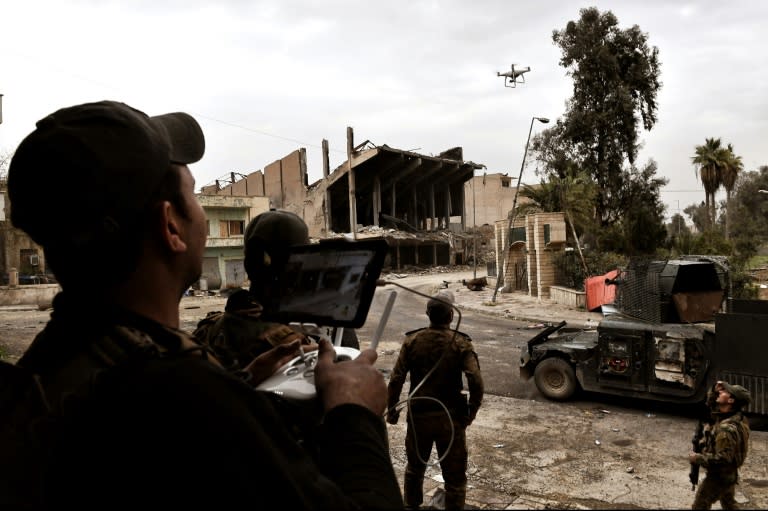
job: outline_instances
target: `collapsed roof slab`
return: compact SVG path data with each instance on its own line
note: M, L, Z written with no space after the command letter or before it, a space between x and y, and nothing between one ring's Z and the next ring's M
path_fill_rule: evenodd
M431 156L396 149L383 145L352 152L351 158L338 167L326 178L327 202L326 207L331 215L330 227L337 232L353 232L357 228L350 223L350 181L354 187L356 222L363 225L379 225L380 213L403 220L413 225L434 229L441 224L446 228L449 216L464 216L464 183L472 178L476 169L484 168L483 165L441 156ZM459 147L448 154L453 157L462 155ZM351 181L349 174L351 169L353 176Z

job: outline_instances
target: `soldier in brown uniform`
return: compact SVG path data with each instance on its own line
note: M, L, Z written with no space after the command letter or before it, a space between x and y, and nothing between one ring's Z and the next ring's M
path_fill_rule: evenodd
M750 430L747 419L741 410L751 402L750 392L742 386L720 381L716 384L714 390L714 409L712 416L714 423L706 428L701 453L690 452L689 463L705 467L707 472L706 477L697 490L692 509L710 509L713 503L719 500L723 509L738 509L735 499L735 486L738 482L738 469L743 463L747 455Z
M465 503L466 489L467 448L465 430L475 418L483 397L483 384L478 359L469 336L449 327L453 319L452 296L448 293L436 295L428 303L426 313L430 320L429 327L409 332L402 346L388 386L388 403L387 422L396 425L400 412L399 406L401 392L406 376L410 372L410 387L408 405L406 444L407 463L404 480L404 500L407 507L416 509L423 503L423 479L433 444L436 445L445 484L445 509L462 509ZM466 376L469 390L469 400L463 392L462 374Z
M311 341L308 337L295 331L287 325L265 321L263 317L265 306L267 310L274 305L274 294L278 275L287 258L288 248L309 243L308 228L302 219L292 212L281 210L270 210L255 217L247 226L244 237L245 249L244 265L251 283L250 290L238 290L228 298L224 313L218 312L211 313L199 322L193 336L213 350L219 360L230 370L242 370L251 360L275 346L290 343L298 339L307 347Z

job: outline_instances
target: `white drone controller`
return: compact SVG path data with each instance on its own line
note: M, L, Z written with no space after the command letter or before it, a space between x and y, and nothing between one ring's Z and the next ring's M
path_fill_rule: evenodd
M314 373L319 353L315 350L296 357L283 366L270 377L255 388L258 390L272 392L287 398L302 400L313 399L316 395ZM354 360L360 353L358 349L340 346L343 329L338 327L334 342L335 362ZM376 349L382 333L392 308L396 295L396 291L390 291L389 297L371 344L371 349ZM305 333L327 338L316 325L306 324L297 325L291 323L292 327Z
M303 400L314 398L316 394L314 372L318 357L318 349L295 358L279 369L276 373L256 387L256 389L271 392L289 398ZM361 351L351 348L338 346L334 348L336 355L335 362L355 359Z

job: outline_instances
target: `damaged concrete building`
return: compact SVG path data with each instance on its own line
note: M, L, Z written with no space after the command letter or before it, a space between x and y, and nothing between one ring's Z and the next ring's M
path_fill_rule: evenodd
M498 267L503 269L503 292L525 292L540 299L550 297L551 290L558 282L557 269L553 259L565 249L567 240L564 213L555 211L554 213L536 213L515 218L514 223L510 229L510 220L500 220L495 223L496 254Z
M0 271L2 275L2 281L0 285L31 284L47 283L49 279L53 278L46 269L45 258L43 251L25 232L14 227L10 220L10 203L7 190L7 180L0 178Z
M233 173L201 188L200 195L257 196L269 198L269 207L291 210L303 218L309 227L310 236L317 239L345 236L355 239L370 238L385 238L390 246L389 267L396 269L410 265L430 266L456 264L465 264L472 254L472 235L466 234L467 222L465 185L483 165L464 160L462 148L457 147L433 156L374 144L369 141L354 145L352 128L347 128L347 160L332 171L329 167L327 141L323 140L323 178L308 185L306 151L302 148L260 170L245 175Z

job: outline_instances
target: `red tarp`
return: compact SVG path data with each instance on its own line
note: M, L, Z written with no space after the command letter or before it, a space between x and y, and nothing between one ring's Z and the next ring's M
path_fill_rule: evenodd
M618 277L618 270L614 270L601 276L596 276L585 279L586 307L588 311L595 311L600 308L603 304L611 304L615 301L616 285L606 285L605 282L608 279L612 280Z

